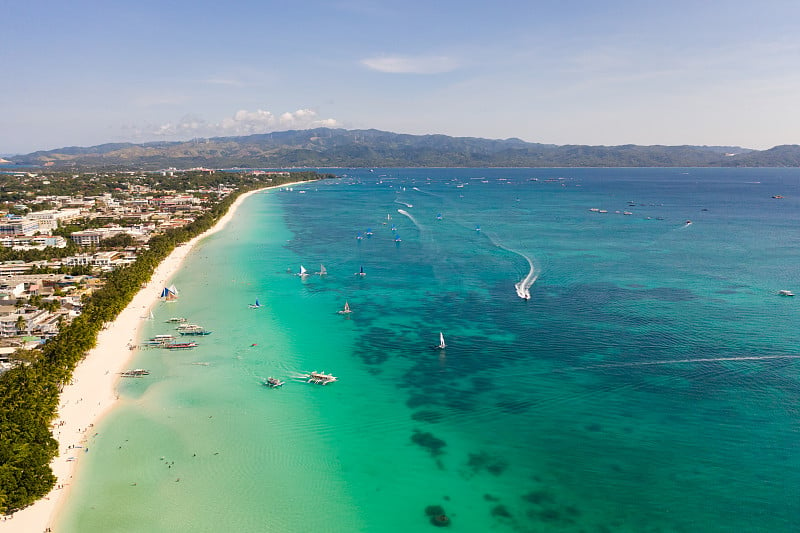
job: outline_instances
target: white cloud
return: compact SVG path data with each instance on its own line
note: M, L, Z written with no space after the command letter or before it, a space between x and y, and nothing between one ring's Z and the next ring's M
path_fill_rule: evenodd
M215 123L206 121L195 116L188 115L175 122L170 122L150 128L151 133L165 139L180 139L190 137L236 136L255 134L288 129L307 129L319 127L342 127L338 120L331 118L319 119L316 111L309 109L299 109L293 112L285 112L277 116L269 111L259 109L254 111L240 110L233 115Z
M379 57L367 58L361 60L361 64L373 70L389 73L435 74L440 73L449 72L459 67L458 62L447 56L383 56Z

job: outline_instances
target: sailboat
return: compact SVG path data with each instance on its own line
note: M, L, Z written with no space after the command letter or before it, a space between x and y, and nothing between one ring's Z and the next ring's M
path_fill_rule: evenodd
M308 276L308 273L304 266L301 265L300 268L300 272L297 274L302 278Z
M320 276L324 276L327 275L327 271L324 265L321 264L320 267L320 271L316 273L316 274Z
M337 312L339 314L349 314L352 312L350 308L349 303L346 301L343 309Z
M163 300L169 302L176 301L178 297L178 293L177 288L173 285L164 288L159 296L165 299Z
M366 274L364 271L363 264L360 268L360 271L355 274L355 275L364 277Z
M261 305L258 298L256 298L254 304L250 304L249 307L249 308L253 309L260 308L261 306Z
M444 333L440 332L440 340L439 344L433 347L435 349L443 350L447 347L446 346L443 334Z

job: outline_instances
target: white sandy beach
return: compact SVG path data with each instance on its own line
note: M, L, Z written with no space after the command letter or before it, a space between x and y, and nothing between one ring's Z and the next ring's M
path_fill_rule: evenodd
M56 486L49 494L32 505L0 521L0 530L4 533L38 533L52 527L57 511L66 499L77 466L89 450L85 445L88 439L95 433L94 426L114 406L116 399L116 385L122 372L126 370L136 351L129 347L137 342L142 321L147 318L151 307L159 301L160 291L176 273L191 250L198 241L223 228L232 217L245 198L260 191L250 191L239 196L224 216L212 228L175 249L156 269L149 282L135 296L131 302L108 327L100 332L96 346L76 368L72 382L64 388L60 398L58 418L54 422L54 436L59 442L59 455L50 463L57 478ZM278 186L284 187L298 184L291 183Z

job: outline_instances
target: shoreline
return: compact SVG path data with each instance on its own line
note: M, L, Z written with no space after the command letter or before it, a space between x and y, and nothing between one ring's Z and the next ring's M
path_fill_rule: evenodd
M58 441L59 454L51 463L52 470L57 479L54 488L46 495L29 506L0 520L0 530L4 533L34 533L51 529L59 512L66 500L81 456L90 451L85 442L95 434L93 426L110 413L117 402L116 385L137 351L129 347L137 343L142 325L150 310L159 300L160 289L177 273L188 255L199 241L223 229L232 218L245 199L264 190L291 186L308 182L303 181L265 187L241 194L213 227L174 249L155 269L150 279L110 325L99 332L96 345L77 366L70 381L60 394L58 415L52 424L53 437Z

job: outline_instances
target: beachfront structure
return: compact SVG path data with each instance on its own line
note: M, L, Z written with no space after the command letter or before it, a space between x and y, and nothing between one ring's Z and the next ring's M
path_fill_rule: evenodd
M151 228L144 226L132 226L128 227L116 226L111 226L89 230L76 231L70 234L70 238L77 244L83 246L95 246L99 244L101 240L109 238L121 234L127 234L140 241L146 241L149 236L149 231Z
M79 254L72 256L61 258L62 265L70 267L77 266L85 266L98 267L105 270L109 270L121 266L133 263L135 260L135 256L123 252L114 251L98 252L94 254Z

